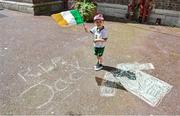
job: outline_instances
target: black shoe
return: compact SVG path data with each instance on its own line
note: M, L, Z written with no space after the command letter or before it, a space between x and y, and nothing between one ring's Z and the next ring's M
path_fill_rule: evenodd
M97 64L94 68L95 71L98 71L102 69L103 67L103 65L101 64Z
M94 67L95 68L99 66L99 62L98 61Z
M100 67L103 67L102 63L101 65L100 63Z

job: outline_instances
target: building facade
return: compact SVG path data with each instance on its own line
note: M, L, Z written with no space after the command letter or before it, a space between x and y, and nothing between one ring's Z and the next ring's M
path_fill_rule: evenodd
M5 8L33 14L36 15L47 14L47 15L55 12L59 12L66 9L68 0L0 0L0 4ZM180 26L180 0L154 0L154 7L151 13L148 21L153 23L156 22L157 18L161 19L162 24L166 25L179 26ZM128 2L133 0L97 0L98 8L98 12L100 12L104 14L105 15L119 18L126 19L126 15L128 10Z
M180 11L180 0L154 0L155 5L155 9L164 9L169 10ZM126 0L97 0L97 2L102 3L116 4L127 5L128 5L128 2L130 1Z
M150 14L149 21L150 22L155 23L158 18L161 19L162 24L166 25L175 26L180 26L180 0L154 0L153 3L154 3L154 7ZM98 11L101 12L106 15L109 16L117 17L125 19L128 9L128 5L129 1L133 1L131 0L97 0L98 4Z

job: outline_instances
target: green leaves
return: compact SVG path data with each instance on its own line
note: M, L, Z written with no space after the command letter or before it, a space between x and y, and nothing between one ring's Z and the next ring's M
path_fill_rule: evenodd
M90 1L92 0L80 0L76 2L75 7L76 10L80 10L79 11L83 17L85 21L92 21L93 17L96 13L96 7L93 2Z

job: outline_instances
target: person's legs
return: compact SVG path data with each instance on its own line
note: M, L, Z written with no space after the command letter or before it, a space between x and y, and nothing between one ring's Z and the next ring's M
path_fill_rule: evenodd
M99 57L99 64L102 64L103 62L103 57L101 57L103 56Z
M95 67L96 72L97 70L101 70L103 67L102 62L103 64L103 58L102 57L104 50L104 48L95 48L95 54L97 57L97 63Z
M97 56L97 63L95 67L94 68L96 71L101 70L103 68L102 61L102 57Z
M97 56L97 63L100 64L99 56Z

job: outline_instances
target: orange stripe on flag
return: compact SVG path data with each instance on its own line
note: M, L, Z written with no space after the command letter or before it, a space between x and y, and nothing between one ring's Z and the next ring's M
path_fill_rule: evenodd
M53 14L52 17L56 22L58 25L63 26L68 25L68 22L63 18L61 14L57 13L59 14Z

